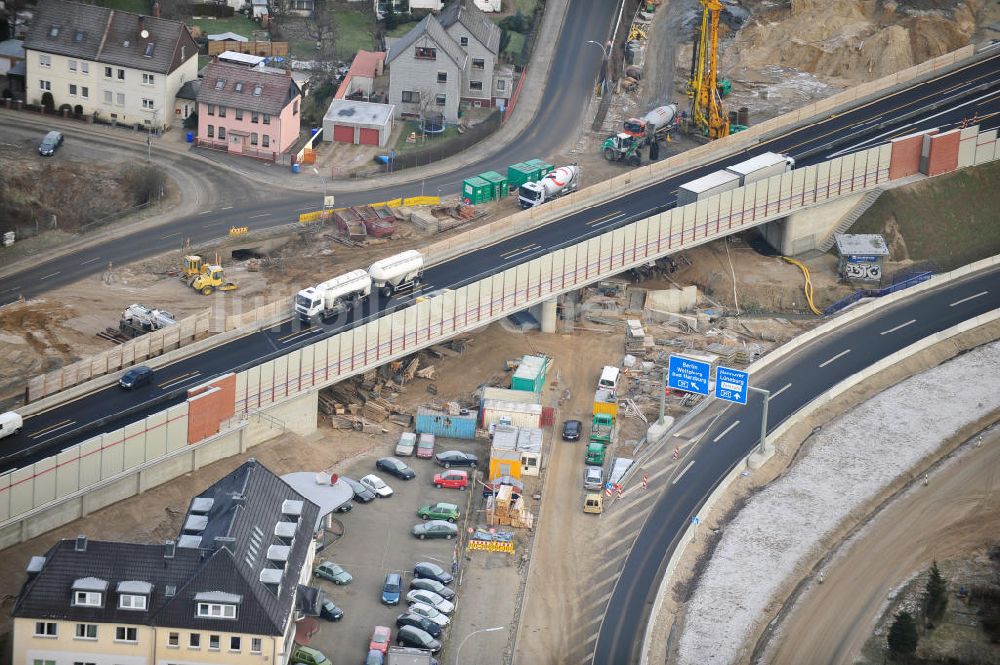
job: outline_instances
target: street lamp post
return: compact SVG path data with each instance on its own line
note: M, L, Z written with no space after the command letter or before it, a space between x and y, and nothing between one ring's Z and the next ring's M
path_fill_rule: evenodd
M770 391L765 389L750 386L749 390L763 394L762 417L760 439L759 453L763 455L766 450L766 437Z
M602 68L602 72L603 74L601 83L602 89L602 95L607 91L607 82L608 64L610 60L610 42L606 45L602 45L602 44L593 40L587 40L586 43L598 46L601 50L603 55Z
M314 173L320 177L323 189L323 207L322 209L324 213L327 211L327 184L325 176L314 166L312 169Z
M455 663L456 665L460 665L461 662L459 657L462 648L467 640L471 637L479 633L494 632L504 630L506 626L499 626L490 628L482 629L473 632L466 636L459 645L459 646L456 652Z

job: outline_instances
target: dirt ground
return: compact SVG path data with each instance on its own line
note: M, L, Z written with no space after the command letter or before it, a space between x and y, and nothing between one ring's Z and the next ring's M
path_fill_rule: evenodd
M926 488L918 483L877 515L857 537L840 549L823 571L825 579L821 586L814 581L799 599L781 629L781 636L765 661L776 664L800 663L803 652L811 654L827 664L848 665L854 662L886 603L887 596L897 602L896 591L917 572L928 569L933 561L974 554L981 556L1000 529L1000 432L995 429L982 441L982 446L968 445L933 473ZM984 659L964 662L1000 662L1000 650L971 643L985 640L975 621L958 623L953 617L942 622L933 634L945 642L939 655L962 653L967 656L975 653ZM949 605L961 607L954 594L959 584L968 583L968 577L953 578ZM880 654L863 662L883 662ZM974 637L963 633L970 629L980 633ZM809 630L822 625L824 630ZM946 632L954 637L949 641Z

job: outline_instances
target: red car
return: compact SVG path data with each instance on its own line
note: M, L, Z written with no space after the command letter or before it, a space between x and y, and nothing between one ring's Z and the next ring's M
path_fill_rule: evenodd
M468 473L463 470L456 470L452 469L439 474L435 474L433 483L436 488L444 488L465 490L468 484Z
M371 639L369 647L369 650L377 650L386 655L388 649L391 637L391 628L384 626L375 626Z
M416 451L416 457L426 459L431 459L434 455L435 435L430 433L420 433Z

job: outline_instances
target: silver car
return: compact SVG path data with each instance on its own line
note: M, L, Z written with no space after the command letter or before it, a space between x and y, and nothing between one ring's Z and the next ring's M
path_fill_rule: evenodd
M422 603L433 607L444 614L451 614L455 608L454 604L434 592L420 589L413 589L408 592L406 596L407 603Z
M585 467L584 476L584 488L588 490L599 490L603 487L604 479L603 468L598 466L589 465Z

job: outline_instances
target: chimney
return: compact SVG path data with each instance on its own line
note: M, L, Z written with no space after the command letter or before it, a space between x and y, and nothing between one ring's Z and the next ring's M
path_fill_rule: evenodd
M74 549L78 552L82 552L86 551L87 545L87 537L84 535L78 535L76 539Z
M164 544L164 559L170 559L174 558L175 554L176 544L174 540L166 540Z
M154 0L152 7L152 15L155 19L160 17L160 5L158 1Z
M235 545L236 539L231 537L218 536L213 540L212 551L217 551L223 548L227 548L231 553L235 554Z
M144 22L145 16L143 15L139 15L138 18L138 27L140 34L144 29Z

